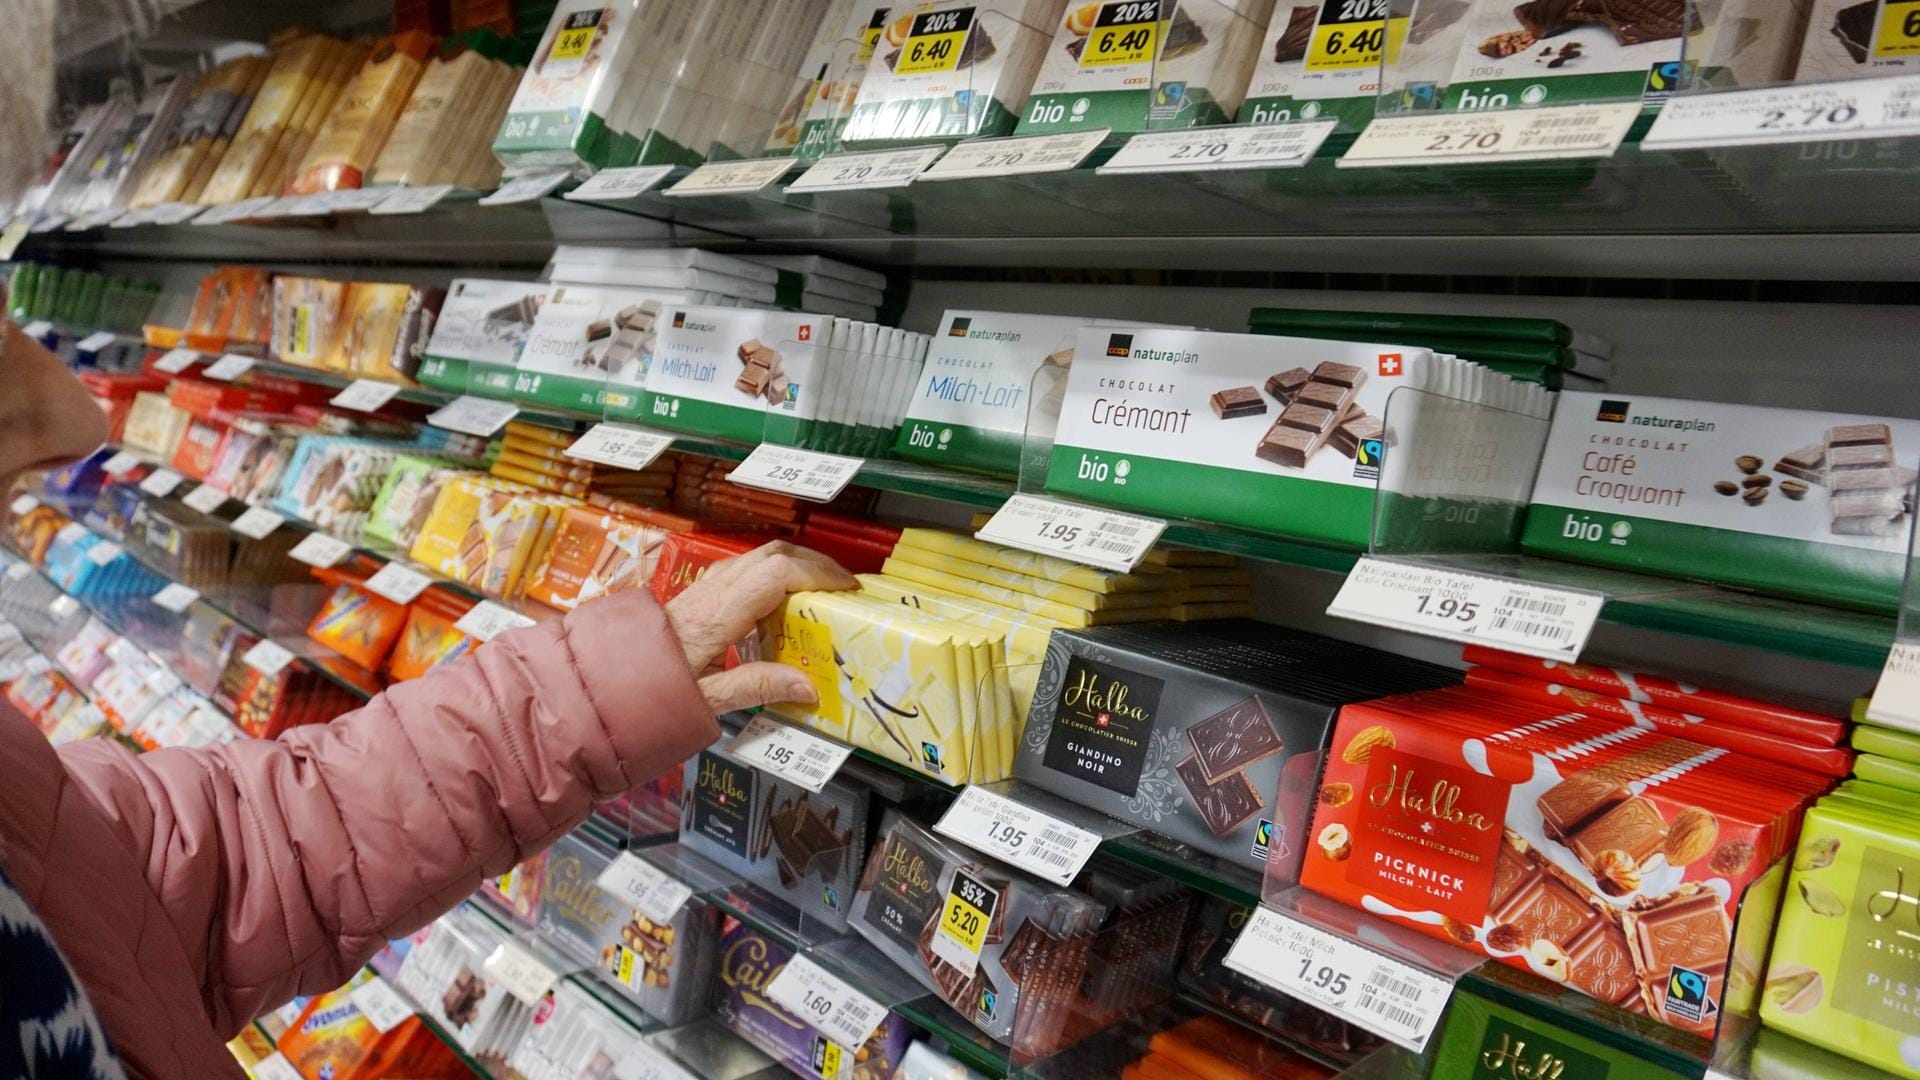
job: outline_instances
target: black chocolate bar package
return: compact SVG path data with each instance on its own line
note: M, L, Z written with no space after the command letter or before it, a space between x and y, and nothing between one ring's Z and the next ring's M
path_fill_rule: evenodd
M725 740L685 762L681 844L733 871L836 932L845 932L855 881L860 869L867 829L867 791L861 786L830 780L818 795L757 770L723 752Z
M1014 777L1219 858L1259 872L1276 844L1278 860L1300 858L1323 748L1340 706L1381 696L1457 683L1460 675L1448 669L1337 640L1252 621L1223 620L1203 623L1149 623L1052 632L1030 715L1014 766Z

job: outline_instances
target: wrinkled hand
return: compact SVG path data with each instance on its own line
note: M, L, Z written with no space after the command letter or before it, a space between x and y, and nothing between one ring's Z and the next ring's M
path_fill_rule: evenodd
M796 668L776 662L752 662L724 671L719 666L727 647L745 637L792 592L851 589L857 584L853 576L823 554L777 540L744 555L713 564L706 574L667 604L664 610L709 706L717 714L778 702L814 703L818 698L808 678Z

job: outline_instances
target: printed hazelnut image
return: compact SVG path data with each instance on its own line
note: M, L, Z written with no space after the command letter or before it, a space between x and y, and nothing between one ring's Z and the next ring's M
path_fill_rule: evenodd
M1321 831L1316 841L1322 852L1330 861L1345 861L1351 855L1351 842L1349 830L1343 825L1335 823L1327 826Z
M1551 940L1537 939L1529 945L1528 954L1529 962L1536 972L1557 982L1567 982L1570 976L1570 961L1564 950Z

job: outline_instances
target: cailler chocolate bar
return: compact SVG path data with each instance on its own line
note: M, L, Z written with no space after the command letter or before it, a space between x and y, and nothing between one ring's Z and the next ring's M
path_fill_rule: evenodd
M1825 783L1711 747L1554 708L1508 700L1468 686L1347 706L1332 739L1301 881L1310 889L1681 1028L1710 1035L1718 1022L1732 948L1732 924L1749 887L1791 843L1793 821Z

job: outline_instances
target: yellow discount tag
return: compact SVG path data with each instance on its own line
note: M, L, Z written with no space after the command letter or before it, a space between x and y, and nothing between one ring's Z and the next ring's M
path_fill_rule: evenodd
M1150 62L1156 55L1161 25L1158 0L1123 0L1102 5L1086 38L1080 57L1080 66L1084 68Z
M550 59L563 61L580 60L587 56L598 30L602 11L597 9L592 11L576 13L568 16L556 37L549 55Z
M1408 18L1389 19L1389 0L1325 0L1304 63L1304 70L1309 73L1381 66L1383 62L1394 63L1407 30Z
M982 950L999 898L997 891L965 873L956 873L945 903L938 931L975 956Z
M867 27L860 36L860 46L854 58L855 62L862 64L871 59L885 25L888 13L887 9L881 8L874 11Z
M620 984L637 991L642 988L645 970L645 960L636 953L624 945L616 945L609 966L609 971Z
M1875 37L1872 55L1874 59L1889 59L1920 55L1920 0L1884 0Z
M817 1036L812 1047L812 1064L814 1072L824 1080L839 1080L843 1059L843 1051L839 1044L827 1038Z
M927 12L914 17L908 36L901 48L893 69L895 75L931 74L956 71L974 22L974 9L969 7L945 11Z
M503 896L511 899L514 895L514 888L519 871L518 867L498 877L495 881L496 890Z

